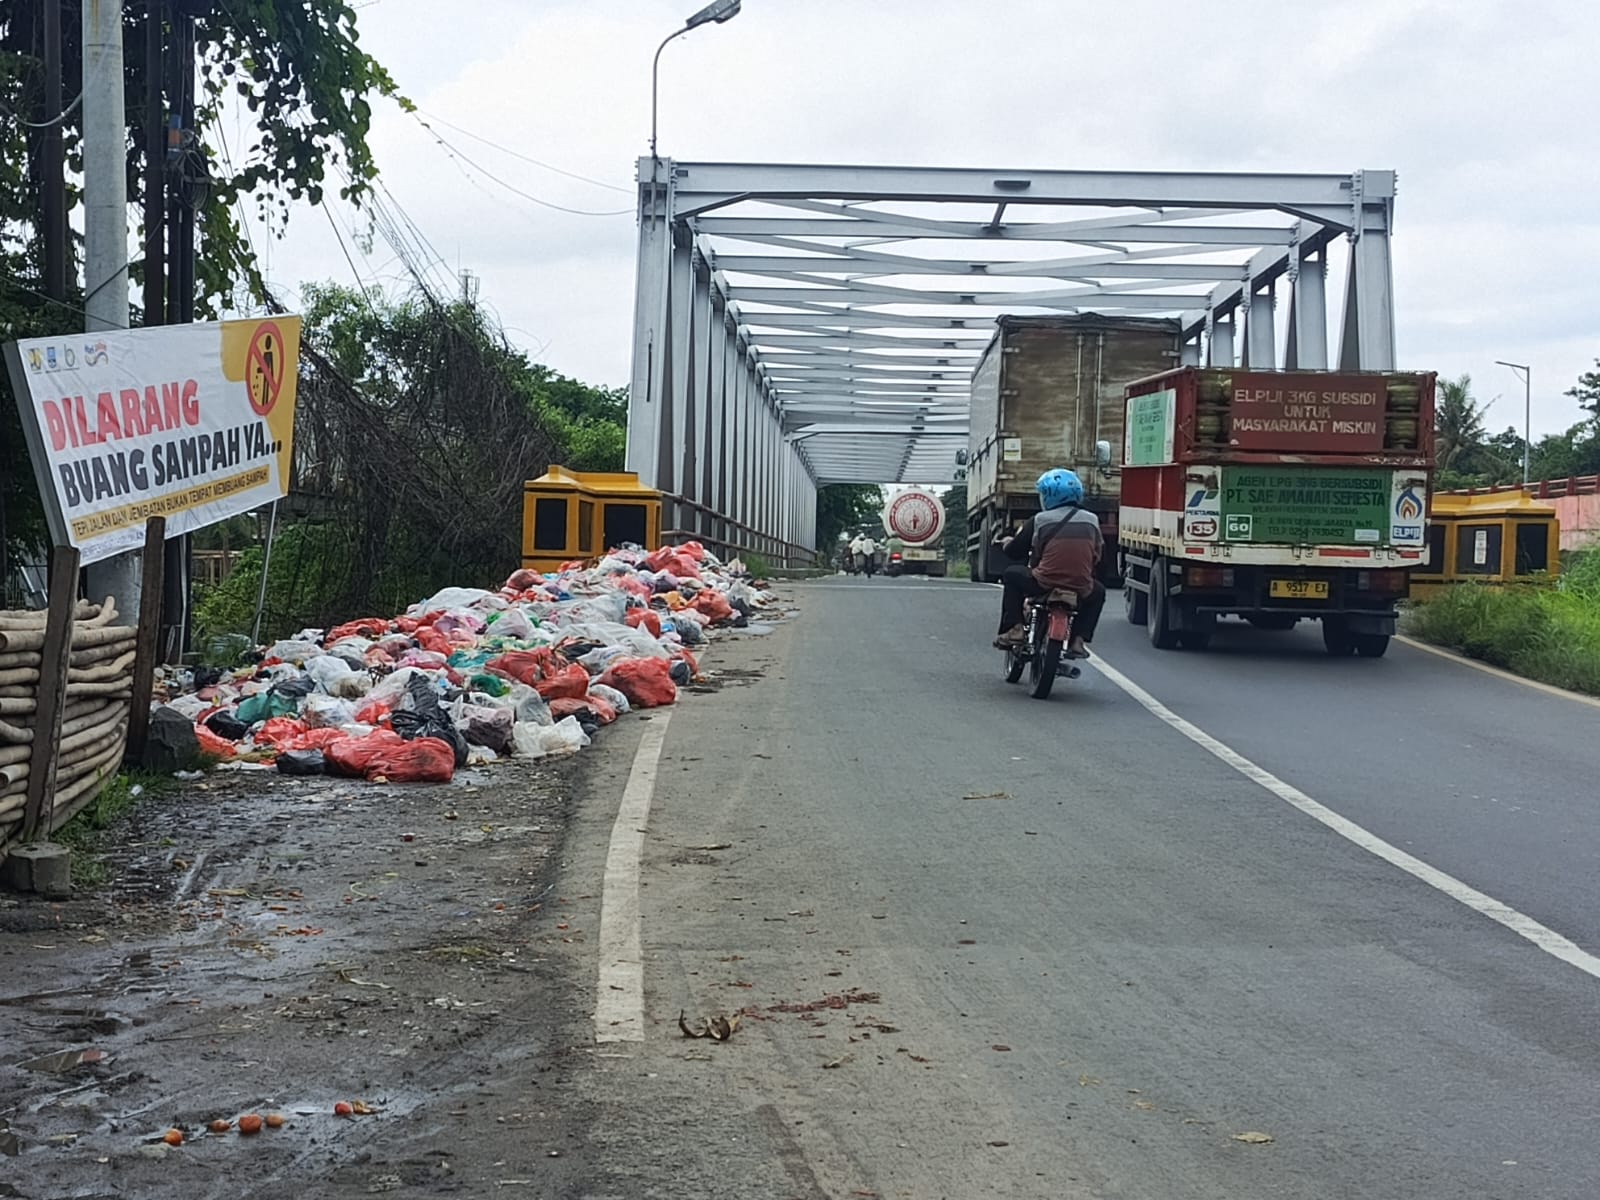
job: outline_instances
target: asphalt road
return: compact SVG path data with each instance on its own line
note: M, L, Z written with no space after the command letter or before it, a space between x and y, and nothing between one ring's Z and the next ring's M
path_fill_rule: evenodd
M659 766L641 879L646 1040L596 1048L585 1084L607 1173L583 1193L595 1197L1209 1197L1592 1197L1600 1192L1600 981L1316 822L1185 737L1092 668L1043 704L1002 683L992 638L999 593L975 584L834 580L798 588L803 616L773 633L716 652L726 685L675 712ZM1123 621L1114 595L1095 650L1159 702L1343 817L1595 952L1600 950L1597 710L1401 646L1382 661L1326 659L1315 629L1282 635L1227 629L1209 653L1157 652ZM615 807L595 806L568 838L575 922L593 917ZM750 1014L727 1045L682 1039L676 1019L744 1009Z

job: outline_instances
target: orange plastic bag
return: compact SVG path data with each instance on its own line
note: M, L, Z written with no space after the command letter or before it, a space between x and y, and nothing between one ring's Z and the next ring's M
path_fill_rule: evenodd
M369 780L381 776L391 782L449 782L453 776L455 768L455 749L443 740L431 737L420 737L408 742L382 749L368 759L364 774Z
M659 615L648 609L635 608L628 611L625 617L625 622L629 627L636 628L642 626L654 637L660 638L662 630L661 621Z
M693 607L708 618L713 624L730 619L735 615L732 605L722 593L707 588L701 592L694 602Z
M338 741L348 739L351 735L341 729L324 727L310 730L291 739L280 746L280 750L309 750L313 749L324 750Z
M307 728L306 724L298 719L286 716L281 716L268 719L254 737L256 745L271 745L280 748L287 748L287 743L306 732Z
M677 689L670 676L671 663L668 659L635 658L618 660L600 676L598 682L622 692L633 707L645 708L675 704Z
M559 672L565 665L565 660L559 657L554 650L547 647L534 650L522 650L510 651L488 661L484 668L492 673L532 686L547 675Z
M385 724L392 709L392 705L386 701L378 700L369 700L363 706L356 710L355 718L358 723L366 725L377 726Z
M208 756L226 759L234 757L237 751L233 743L215 733L205 725L197 723L195 727L201 753Z
M386 618L368 617L345 622L331 630L324 636L323 645L330 646L347 637L358 636L374 639L388 632L390 621Z
M404 744L404 740L399 734L387 729L381 729L363 737L349 737L336 741L323 749L327 773L349 777L363 776L371 759L387 750Z
M562 698L581 698L587 694L590 682L588 673L581 665L571 664L556 674L548 676L534 685L539 694L547 700Z

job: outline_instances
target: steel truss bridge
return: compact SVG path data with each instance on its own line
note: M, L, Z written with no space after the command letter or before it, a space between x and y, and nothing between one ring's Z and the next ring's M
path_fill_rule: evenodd
M955 478L957 451L967 446L970 375L1000 313L1093 313L1177 317L1182 363L1298 369L1389 369L1396 366L1390 249L1396 176L1390 171L1320 174L1034 171L894 167L697 163L639 159L639 233L627 467L667 495L664 528L727 550L759 553L775 563L807 563L814 551L816 489L832 483L943 483ZM1331 356L1326 292L1331 268L1344 280L1336 353Z

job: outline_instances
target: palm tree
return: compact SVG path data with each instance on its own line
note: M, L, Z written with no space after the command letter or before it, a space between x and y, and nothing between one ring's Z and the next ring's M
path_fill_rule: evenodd
M1483 419L1487 407L1472 396L1470 375L1464 374L1455 380L1444 379L1439 382L1435 416L1437 466L1440 471L1469 472L1475 459L1481 459L1485 452L1486 436Z

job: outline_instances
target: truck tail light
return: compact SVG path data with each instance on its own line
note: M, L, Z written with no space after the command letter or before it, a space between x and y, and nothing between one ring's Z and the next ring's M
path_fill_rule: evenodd
M1409 572L1402 569L1381 569L1357 571L1357 586L1358 590L1390 595L1404 594L1408 589Z
M1188 565L1185 570L1184 582L1187 587L1200 589L1231 588L1234 583L1234 571L1230 568L1210 566Z
M900 552L893 552L890 556L890 561L898 561L902 559L902 556Z

